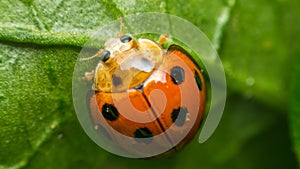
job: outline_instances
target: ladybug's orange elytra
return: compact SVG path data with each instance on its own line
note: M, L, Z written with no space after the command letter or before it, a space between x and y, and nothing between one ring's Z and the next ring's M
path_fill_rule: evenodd
M188 143L195 135L200 125L204 113L206 98L206 90L202 73L191 57L184 49L177 45L172 45L165 51L160 45L165 42L166 38L161 36L159 43L154 41L142 38L135 40L129 35L122 35L124 36L109 39L105 44L103 49L97 54L101 59L94 72L94 83L92 92L88 93L87 103L91 117L96 130L107 139L108 142L112 142L128 153L140 153L141 150L132 150L135 144L154 145L159 148L169 147L173 147L170 151L160 155L168 154L179 149ZM136 139L131 148L124 144L123 141L113 134L113 130L123 135ZM158 135L163 135L157 139Z

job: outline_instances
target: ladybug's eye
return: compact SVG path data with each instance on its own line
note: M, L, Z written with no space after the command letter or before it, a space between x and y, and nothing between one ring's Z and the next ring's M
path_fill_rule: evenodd
M124 35L120 37L120 41L123 43L127 43L131 41L132 39L132 37L128 35Z
M111 53L107 50L103 51L103 52L100 58L101 58L102 61L105 62L110 58Z

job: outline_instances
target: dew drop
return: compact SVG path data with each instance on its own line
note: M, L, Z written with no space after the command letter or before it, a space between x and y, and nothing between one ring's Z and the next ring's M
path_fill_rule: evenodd
M166 3L163 1L162 1L159 6L160 9L165 9L166 7Z
M51 124L50 128L53 129L57 128L56 127L56 125L55 124Z
M57 136L58 139L62 139L63 138L63 134L61 133L60 132Z
M249 86L253 86L255 83L255 79L252 77L248 77L246 80L246 85Z
M0 100L4 100L5 99L5 95L0 91Z

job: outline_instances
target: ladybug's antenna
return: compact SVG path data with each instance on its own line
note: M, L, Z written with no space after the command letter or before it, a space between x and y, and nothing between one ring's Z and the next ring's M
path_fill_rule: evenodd
M120 30L116 37L120 37L124 35L124 24L123 19L124 18L120 17L118 19L120 26ZM101 57L101 53L102 54L104 50L102 49L100 49L95 55L85 58L80 58L80 61L85 61L93 59L97 57Z
M124 18L120 17L118 19L120 26L120 30L118 34L117 33L117 37L122 37L120 36L124 35L124 24L123 19Z
M100 57L103 52L103 49L100 49L95 55L88 57L84 58L80 58L80 61L85 61L93 59L97 57Z

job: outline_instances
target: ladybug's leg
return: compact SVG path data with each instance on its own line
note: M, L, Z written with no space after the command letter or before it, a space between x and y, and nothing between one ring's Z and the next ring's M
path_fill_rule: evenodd
M94 78L94 70L90 72L85 72L85 75L80 79L89 81L92 80ZM100 49L95 55L85 58L80 58L80 61L85 61L90 60L97 57L100 57L103 51L103 49Z
M169 35L170 34L166 34L164 35L160 35L160 37L158 43L160 46L165 43L167 42L167 38Z
M90 72L85 72L85 74L83 78L82 76L82 80L86 80L89 81L93 79L94 77L94 71Z

